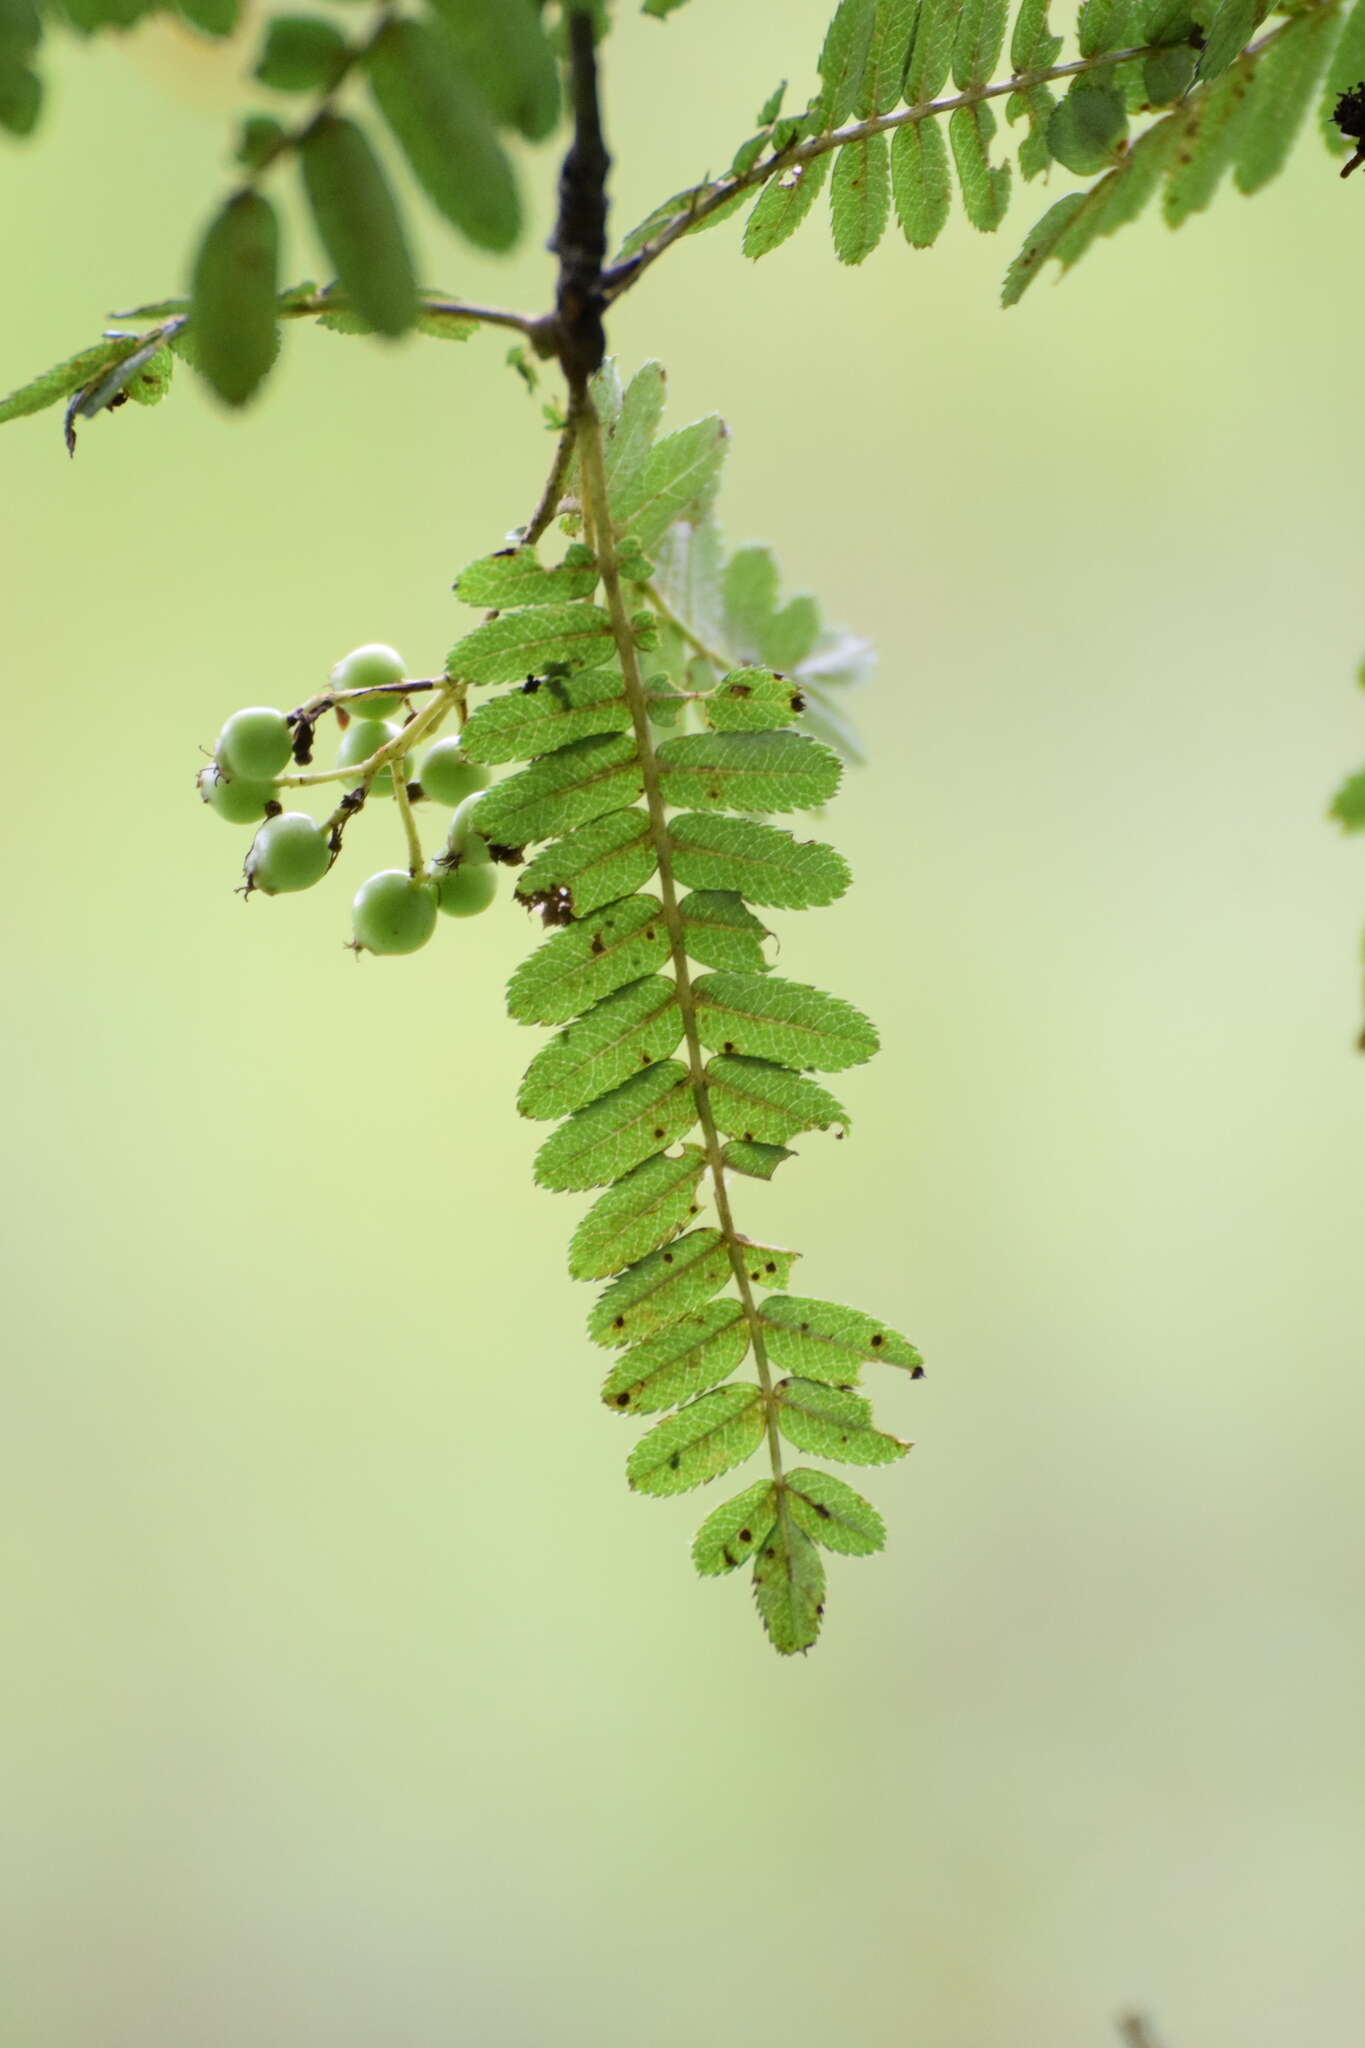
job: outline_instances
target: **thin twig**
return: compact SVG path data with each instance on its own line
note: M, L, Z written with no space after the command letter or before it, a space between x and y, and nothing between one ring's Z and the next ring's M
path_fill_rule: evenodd
M576 401L571 398L568 418L558 440L554 462L537 506L521 535L522 545L532 546L549 527L557 513L564 494L564 486L572 460L578 427L578 411Z

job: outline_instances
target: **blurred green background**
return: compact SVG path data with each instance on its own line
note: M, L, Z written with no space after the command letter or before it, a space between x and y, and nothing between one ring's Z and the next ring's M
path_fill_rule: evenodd
M838 273L821 222L762 267L742 261L734 224L673 253L613 322L621 358L669 364L674 424L719 407L733 425L726 531L776 542L788 576L882 649L860 710L872 757L828 821L860 884L837 910L783 921L783 967L869 1007L886 1049L848 1084L855 1134L742 1197L746 1227L805 1249L801 1285L879 1309L924 1347L931 1374L878 1399L916 1453L868 1484L893 1527L884 1559L834 1566L826 1639L808 1661L771 1656L740 1584L697 1582L685 1548L708 1497L632 1499L563 1251L578 1206L531 1188L536 1130L511 1105L534 1036L507 1023L500 987L532 935L507 904L408 961L356 962L342 949L349 887L393 853L391 817L361 819L342 875L300 900L234 896L244 838L196 805L193 772L229 709L304 697L357 640L391 639L429 673L457 632L451 577L529 513L550 443L497 338L392 349L300 331L256 413L229 422L184 372L172 404L91 424L71 465L51 413L3 435L11 1188L6 1219L11 1650L0 2040L14 2048L348 2048L379 2043L1084 2048L1140 2003L1175 2048L1256 2048L1353 2039L1361 2011L1360 1072L1355 1056L1360 862L1321 815L1361 747L1363 181L1343 186L1311 137L1281 185L1170 234L1151 221L1001 315L998 277L1048 194L1028 188L995 239L956 225L928 257L889 240L861 272ZM109 309L178 288L224 162L243 49L209 53L168 27L62 57L40 146L5 149L3 387L92 340ZM727 154L779 75L806 89L825 14L818 0L746 0L715 51L716 0L660 26L624 12L607 83L620 226ZM545 220L514 264L473 261L430 229L425 269L447 287L535 308L546 300ZM300 227L289 274L320 274Z

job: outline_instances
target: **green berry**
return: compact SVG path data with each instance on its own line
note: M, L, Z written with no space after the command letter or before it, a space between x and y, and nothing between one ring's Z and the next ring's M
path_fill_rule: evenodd
M419 780L426 796L443 805L457 806L469 795L486 787L490 779L487 770L468 761L457 738L449 737L435 742L422 757L419 769Z
M368 879L355 896L353 906L354 941L357 949L384 955L408 954L419 949L429 941L436 924L437 892L429 880L415 878L403 870L384 870Z
M292 752L291 730L283 713L267 707L254 707L235 712L222 729L215 751L218 764L228 776L246 782L267 782L282 771L290 761Z
M477 815L481 791L476 791L463 800L453 814L448 834L447 849L450 854L487 859L487 845L477 830Z
M299 812L284 812L266 821L257 833L247 856L245 873L251 886L271 895L305 889L319 881L327 870L331 858L326 836L310 816Z
M274 785L252 783L230 779L213 763L200 772L197 782L201 799L220 816L233 824L258 823L265 815L267 804L274 799Z
M497 894L496 870L484 851L481 858L470 850L455 867L448 867L436 860L428 865L428 873L436 884L437 906L442 913L457 917L474 916L489 908Z
M358 766L399 734L400 728L396 723L383 723L366 719L354 719L342 736L335 763L339 767ZM391 770L387 767L380 770L371 785L371 794L378 796L392 796L393 790ZM405 758L402 770L406 778L409 763ZM351 787L358 786L360 778L356 778Z
M330 678L333 690L379 689L406 679L406 667L402 656L389 646L373 642L355 649L335 665ZM403 701L401 692L390 692L365 699L356 709L366 718L379 720L391 717L400 709Z

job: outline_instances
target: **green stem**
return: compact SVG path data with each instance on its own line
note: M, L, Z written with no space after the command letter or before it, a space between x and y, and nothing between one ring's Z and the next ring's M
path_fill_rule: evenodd
M713 1189L716 1213L749 1332L751 1348L765 1403L767 1437L786 1557L790 1560L792 1548L773 1380L764 1333L747 1270L746 1245L735 1226L729 1200L721 1142L712 1113L690 968L673 870L660 773L649 722L648 703L623 590L609 504L600 425L589 394L582 393L578 445L584 515L596 555L631 714L644 787L644 798L657 861L659 886L687 1052L689 1078Z
M665 622L675 630L689 647L723 676L738 665L723 653L709 646L694 632L671 606L652 582L643 585L643 594L651 606Z

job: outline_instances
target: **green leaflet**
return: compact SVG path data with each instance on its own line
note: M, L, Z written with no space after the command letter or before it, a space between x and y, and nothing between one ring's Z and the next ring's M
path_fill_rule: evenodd
M928 248L937 238L950 214L952 186L946 140L937 122L927 119L898 128L893 139L891 153L892 189L897 219L904 235L914 248Z
M395 338L412 328L418 315L417 289L402 223L382 169L364 132L352 120L325 111L308 127L299 150L305 189L317 231L344 291L362 317L380 334Z
M1006 107L1006 117L1011 123L1024 114L1028 119L1029 131L1018 146L1017 161L1021 176L1027 181L1045 172L1053 160L1048 138L1049 128L1057 103L1050 87L1044 84L1033 84L1010 95Z
M662 414L666 392L666 376L662 365L654 360L641 365L624 392L619 416L607 440L605 459L610 498L616 512L621 493L635 485L649 456Z
M1348 832L1365 830L1365 769L1362 769L1343 784L1332 799L1328 815L1337 821Z
M1011 41L1010 54L1012 71L1017 74L1048 69L1053 65L1062 47L1062 39L1050 33L1048 21L1049 0L1024 0L1016 16Z
M1145 60L1142 69L1142 83L1146 103L1153 107L1177 104L1185 97L1194 81L1198 52L1191 47L1183 44L1160 48Z
M823 1547L845 1555L870 1555L884 1548L886 1526L876 1509L837 1475L811 1468L797 1468L787 1474L784 1487L789 1515L796 1525Z
M620 672L614 669L592 669L567 678L533 678L520 689L492 699L473 710L461 737L470 760L490 765L513 761L528 761L580 739L631 730L631 719Z
M796 1156L794 1152L782 1146L739 1139L728 1142L722 1149L722 1163L729 1170L757 1179L770 1180L778 1168L788 1159Z
M129 397L135 402L147 406L158 404L169 392L173 378L175 359L169 347L161 347L129 381L126 386Z
M689 1144L675 1157L663 1153L645 1162L600 1196L579 1225L570 1243L569 1270L576 1279L606 1278L669 1241L697 1211L696 1190L706 1162L701 1148Z
M1317 12L1293 21L1259 60L1245 119L1241 125L1234 155L1234 179L1240 191L1249 194L1260 189L1280 173L1305 118L1333 41L1333 21L1330 12Z
M777 1493L773 1482L765 1479L714 1510L699 1528L692 1547L692 1558L698 1572L706 1577L726 1574L746 1561L767 1539L777 1520Z
M847 1463L869 1465L891 1462L906 1455L911 1445L872 1427L870 1402L851 1390L804 1379L792 1379L779 1382L777 1416L780 1432L799 1450Z
M224 38L232 34L237 25L241 11L241 0L176 0L176 12L191 26L203 34L216 38Z
M43 80L15 50L0 47L0 128L20 138L27 137L35 130L41 114L44 96Z
M1065 270L1075 263L1098 235L1109 234L1138 216L1153 194L1179 144L1184 125L1184 114L1173 114L1156 123L1142 135L1123 161L1086 193L1072 193L1054 205L1034 227L1006 274L1001 303L1007 307L1018 302L1049 256L1057 256Z
M850 1003L812 988L773 976L722 972L701 976L695 984L698 1035L708 1049L770 1060L797 1069L836 1071L864 1062L877 1051L878 1037L869 1020Z
M709 967L764 971L769 967L762 942L772 935L744 904L737 894L727 891L701 891L689 893L680 903L684 943L689 957Z
M748 1278L753 1282L771 1288L784 1288L789 1284L792 1267L800 1256L800 1252L759 1244L741 1237L740 1242L745 1254L745 1265Z
M756 653L776 608L778 589L778 569L771 550L763 546L749 546L735 551L725 566L722 582L725 630L731 645Z
M693 1489L744 1461L762 1442L765 1432L765 1403L760 1387L742 1383L705 1393L651 1429L630 1454L626 1468L628 1482L635 1491L662 1496Z
M729 1251L718 1229L704 1228L682 1236L627 1268L603 1292L589 1317L589 1333L593 1341L607 1348L640 1341L710 1300L734 1276Z
M1048 129L1048 145L1052 155L1068 169L1084 177L1102 171L1117 161L1127 134L1127 115L1122 95L1113 87L1083 76L1075 81L1052 115Z
M501 125L517 128L528 140L542 140L550 134L559 119L560 101L557 63L533 0L432 0L462 69Z
M125 337L97 344L64 361L18 389L0 402L0 423L33 414L85 388L116 364L120 364L137 352L141 344L139 337Z
M779 1145L803 1131L839 1127L841 1135L849 1128L848 1114L827 1090L806 1076L764 1060L718 1054L707 1063L708 1093L716 1128L730 1137Z
M1011 186L1011 170L1008 163L994 168L989 161L989 146L996 129L996 119L989 105L983 102L956 109L949 120L949 138L962 192L964 209L973 227L989 233L999 226L1007 209Z
M743 255L755 260L773 251L790 237L807 217L828 173L829 153L804 161L795 161L767 181L747 220L742 241Z
M820 606L814 596L798 594L779 610L775 610L763 629L760 646L763 661L772 669L786 671L796 669L813 651L821 626Z
M271 89L283 92L327 92L343 75L350 54L346 38L333 23L320 16L291 14L274 17L267 22L263 45L253 75L257 80Z
M1234 63L1268 12L1270 0L1221 0L1209 26L1205 47L1200 54L1197 75L1206 82L1221 76Z
M574 1113L545 1140L536 1157L534 1172L538 1184L555 1191L582 1191L610 1184L648 1158L680 1139L697 1120L686 1067L671 1059L640 1070L608 1094Z
M475 562L461 572L454 585L455 595L467 605L503 608L539 605L591 597L599 576L591 551L578 542L568 548L563 563L548 568L541 564L532 547L514 547Z
M807 1650L817 1639L824 1608L825 1574L819 1551L803 1531L793 1526L784 1532L780 1523L772 1529L755 1558L753 1573L755 1602L769 1638L779 1654L792 1654Z
M649 553L674 521L685 520L695 523L702 518L717 492L729 431L720 417L713 414L675 432L655 444L632 481L623 475L621 492L613 503L613 514L619 531L632 533L642 549Z
M645 786L632 733L607 733L576 740L533 762L531 766L497 783L480 797L477 816L478 831L492 843L520 849L530 842L548 838L635 803Z
M1255 68L1253 60L1241 59L1223 72L1207 92L1186 102L1179 146L1163 196L1163 210L1168 225L1175 227L1210 204L1224 173L1229 167L1239 144L1241 125Z
M919 1352L899 1333L858 1310L812 1298L778 1295L765 1299L760 1308L770 1360L779 1370L807 1379L844 1385L857 1380L862 1362L879 1362L907 1369L913 1377L922 1377L923 1365Z
M218 395L229 405L240 406L251 398L270 369L279 346L277 311L279 222L271 203L250 189L237 194L220 209L207 230L196 257L192 285L192 320L196 349L196 365Z
M877 0L857 108L860 118L867 118L893 110L899 102L920 0Z
M706 182L681 190L656 206L624 237L616 253L615 261L621 261L647 245L661 229L679 215L693 212L716 189L713 183ZM683 232L694 232L711 223L709 215L707 221Z
M603 816L556 841L533 859L519 877L515 893L519 901L548 913L547 921L564 923L568 918L581 918L605 904L635 892L649 880L657 865L657 854L647 814L637 808L630 808Z
M749 1327L741 1302L729 1297L713 1301L669 1324L667 1328L627 1350L603 1382L602 1401L621 1412L654 1413L703 1392L725 1380L742 1362L749 1349Z
M963 0L955 34L952 59L952 73L955 84L964 91L990 83L1003 45L1008 16L1007 0ZM1090 5L1097 4L1097 0L1087 0Z
M669 821L668 831L676 878L689 888L734 891L758 906L796 909L830 904L845 892L851 878L847 864L835 850L819 842L798 842L782 829L756 822L704 814L685 814Z
M566 604L550 604L503 614L475 628L453 646L447 660L447 674L473 684L495 684L519 681L556 665L570 672L600 665L614 656L610 619L605 610L586 601Z
M511 167L478 96L451 47L448 36L424 20L391 18L369 45L367 60L370 87L416 178L439 211L477 246L496 251L507 250L518 240L522 209Z
M1336 127L1333 117L1338 98L1365 79L1365 0L1357 0L1346 18L1329 67L1319 107L1319 126L1329 150L1334 154L1344 154L1349 145Z
M683 1036L683 1022L673 982L658 975L647 975L605 998L568 1025L535 1056L523 1079L516 1104L522 1115L537 1119L558 1118L590 1103L637 1070L672 1054Z
M949 76L959 23L963 10L963 0L921 0L917 26L905 83L904 95L907 105L914 107L933 100L941 91Z
M669 944L659 901L643 894L611 904L546 941L517 968L508 985L508 1012L520 1022L552 1024L568 1021L622 986L651 972L668 956Z
M707 723L715 731L762 731L779 729L789 724L805 707L805 699L799 687L766 667L748 667L730 672L706 697L701 708Z
M714 732L687 735L664 742L657 750L662 795L667 803L696 810L783 812L814 807L829 800L837 790L843 771L837 755L816 740L786 731L769 732Z
M871 41L874 16L874 0L841 0L829 26L819 60L821 90L811 104L810 115L813 133L837 128L853 110L859 99Z
M886 229L889 211L888 145L885 135L879 133L839 148L831 186L831 225L836 256L841 263L857 266L876 248Z
M1080 53L1085 58L1139 44L1142 39L1140 22L1136 17L1140 12L1132 0L1084 0L1078 15L1077 34Z

